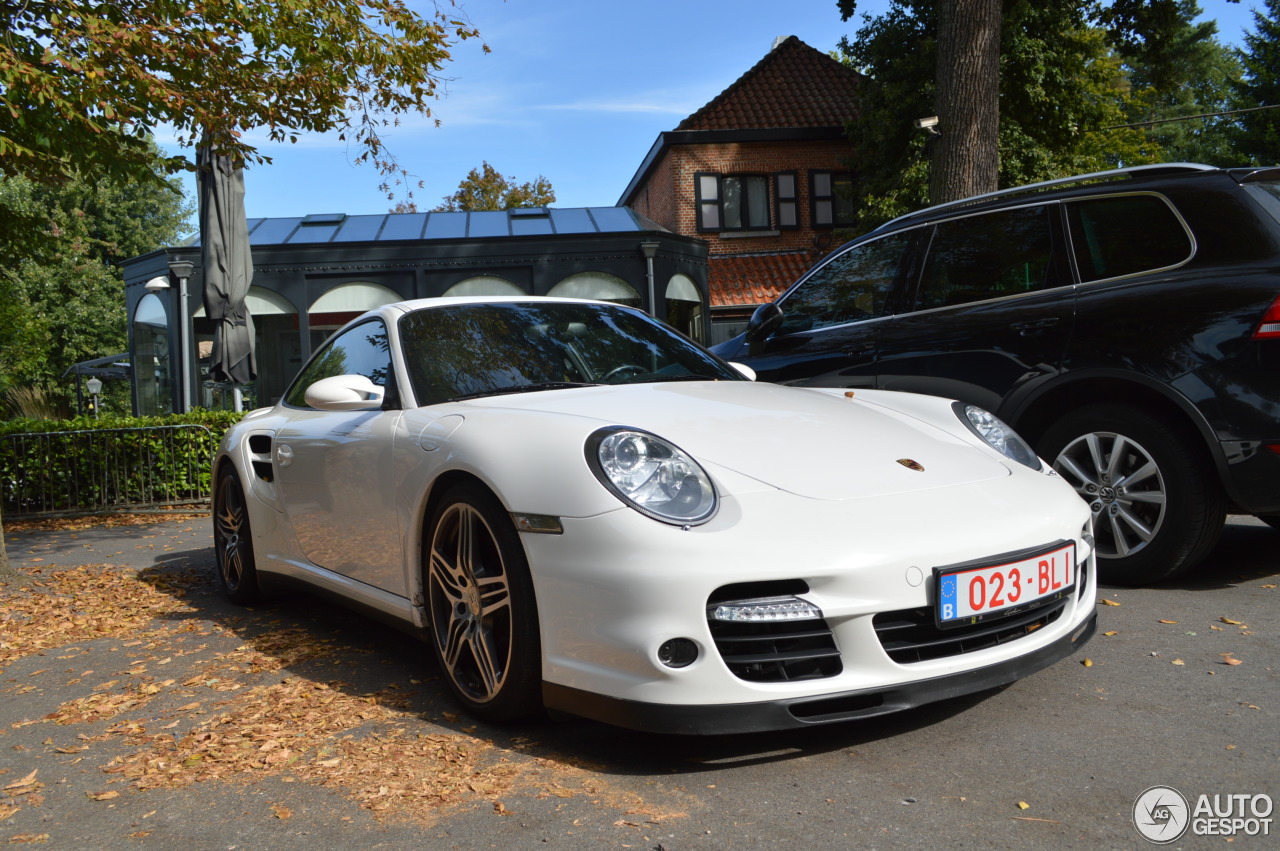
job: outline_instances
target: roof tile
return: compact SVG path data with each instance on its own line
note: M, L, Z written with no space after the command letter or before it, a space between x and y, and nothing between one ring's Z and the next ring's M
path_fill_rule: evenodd
M708 279L712 307L736 305L757 305L772 301L809 269L813 262L808 250L764 255L712 255L708 261Z
M676 130L717 130L843 126L857 116L862 82L867 78L790 35L714 99L680 123Z

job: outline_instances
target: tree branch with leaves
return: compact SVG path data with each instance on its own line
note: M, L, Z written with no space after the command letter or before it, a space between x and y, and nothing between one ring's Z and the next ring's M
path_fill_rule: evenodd
M454 2L433 4L424 16L400 0L113 0L27 0L0 5L0 175L21 175L48 183L78 170L154 180L152 153L148 139L162 127L171 126L180 146L193 146L206 136L224 141L222 151L240 162L270 162L247 137L248 130L264 130L271 141L294 141L304 132L336 132L360 149L355 160L372 162L389 181L406 174L385 145L384 132L412 113L431 117L430 103L444 81L440 74L454 45L479 36ZM186 157L177 156L163 162L169 173L193 167Z

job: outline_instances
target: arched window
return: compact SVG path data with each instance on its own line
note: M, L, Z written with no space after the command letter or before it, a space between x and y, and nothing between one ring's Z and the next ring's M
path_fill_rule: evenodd
M313 351L337 329L367 310L403 300L401 296L387 287L371 282L351 282L342 284L327 291L310 306L308 313L308 323L311 330L310 347Z
M297 308L282 295L265 287L251 286L245 300L255 329L255 358L259 374L251 392L250 405L256 407L275 403L301 365L301 343L298 329ZM214 329L202 305L194 315L193 324L201 384L199 405L208 409L229 408L232 403L226 386L206 383L211 354Z
M640 307L642 303L640 295L624 280L608 273L592 271L573 274L560 281L547 293L548 296L589 299L608 301L633 307Z
M170 344L167 311L163 300L153 293L148 293L138 302L133 319L133 367L138 396L138 413L144 417L165 414L173 412L172 397L173 363Z
M686 275L676 274L669 280L665 294L667 323L693 340L705 342L705 322L702 298L694 281Z
M442 294L446 297L497 296L513 296L528 295L526 291L513 283L503 278L495 276L475 276L464 280L452 286Z

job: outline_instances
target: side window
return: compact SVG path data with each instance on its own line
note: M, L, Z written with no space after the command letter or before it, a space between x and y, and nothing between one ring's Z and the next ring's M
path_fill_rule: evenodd
M1245 191L1257 201L1276 221L1280 223L1280 181L1261 181L1244 185Z
M310 385L325 378L348 374L359 374L369 378L375 384L385 387L389 380L391 368L387 330L382 321L375 319L360 324L330 339L297 377L285 397L286 404L297 407L306 407L305 392Z
M1192 257L1194 245L1183 223L1164 199L1155 195L1120 195L1073 202L1066 205L1073 251L1081 281L1086 282L1152 271L1179 265Z
M921 273L916 308L921 310L962 304L1048 288L1059 284L1052 261L1051 206L1036 206L994 212L938 223Z
M780 333L792 333L871 318L883 315L886 303L904 263L904 258L913 238L911 231L887 236L857 245L832 259L818 269L780 304L785 316Z

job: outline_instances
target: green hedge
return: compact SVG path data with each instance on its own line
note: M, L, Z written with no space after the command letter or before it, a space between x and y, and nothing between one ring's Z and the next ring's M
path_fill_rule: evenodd
M196 410L186 414L138 418L111 416L98 419L83 417L60 421L19 419L0 423L0 483L6 516L52 512L79 511L201 499L210 495L210 460L224 432L244 415L236 412ZM54 432L71 432L67 437L39 437ZM160 428L195 425L204 429Z

